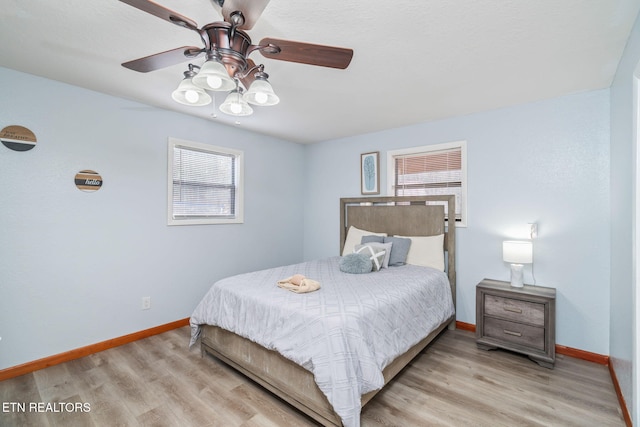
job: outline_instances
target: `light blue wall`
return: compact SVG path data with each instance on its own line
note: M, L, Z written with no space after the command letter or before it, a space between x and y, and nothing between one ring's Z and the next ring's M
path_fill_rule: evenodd
M306 154L306 167L308 174L305 203L304 257L308 259L338 254L338 198L359 196L359 159L362 152L381 151L382 189L386 188L386 151L396 149L463 140L468 142L468 227L459 229L457 235L458 321L475 324L475 285L485 277L509 281L509 267L502 262L501 243L514 230L533 222L539 223L539 237L534 243L535 275L538 285L557 287L557 342L562 345L606 355L609 351L610 210L609 189L609 90L600 90L526 105L321 143L308 147ZM531 269L525 269L525 282L531 283Z
M359 153L377 150L382 152L382 188L386 187L386 150L461 140L468 141L469 169L469 227L458 230L458 320L475 324L475 284L485 277L508 280L510 270L501 260L501 242L511 230L529 222L538 222L540 235L535 244L535 272L537 283L558 288L558 344L609 355L610 238L609 183L609 90L596 91L521 106L307 146L302 146L123 100L0 68L0 127L18 123L33 130L38 138L37 148L22 154L0 147L0 243L0 369L186 317L213 280L234 273L338 253L338 197L359 195ZM246 221L244 225L173 227L166 226L166 145L168 136L242 149L246 155ZM80 192L73 185L73 176L81 169L95 169L105 178L102 190L91 194ZM140 311L141 296L152 296L152 310ZM524 278L531 283L530 268Z
M6 69L0 68L0 128L10 125L24 125L36 134L38 145L29 152L16 152L0 146L0 369L188 317L200 298L218 277L301 260L302 240L294 237L303 234L302 216L296 208L304 189L303 146L203 120L150 107ZM166 207L167 140L169 136L245 150L245 223L240 225L191 226L167 226ZM74 174L83 169L98 170L105 182L96 193L83 193L74 186ZM141 297L151 295L152 309L141 311Z
M633 104L634 81L640 77L640 21L636 21L618 68L611 90L611 217L611 303L612 307L610 323L611 337L611 363L615 370L625 401L634 421L634 425L638 425L638 367L634 360L634 348L638 348L638 332L634 333L634 321L638 314L634 305L637 290L634 280L635 261L633 257L633 238L634 224L633 217L638 202L634 196L637 184L637 165L634 160L634 156L637 152L637 134L634 128L634 114L637 114ZM635 389L632 381L634 374L636 379Z

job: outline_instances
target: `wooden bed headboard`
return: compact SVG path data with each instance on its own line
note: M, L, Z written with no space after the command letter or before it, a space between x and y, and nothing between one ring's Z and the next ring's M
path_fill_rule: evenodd
M350 226L374 232L383 232L389 235L418 236L428 236L444 234L444 249L447 253L447 272L455 305L456 289L455 244L455 221L446 222L444 206L446 202L448 212L455 212L455 196L451 195L444 196L404 196L344 198L340 198L340 255L342 253L348 230ZM427 204L435 202L440 204Z

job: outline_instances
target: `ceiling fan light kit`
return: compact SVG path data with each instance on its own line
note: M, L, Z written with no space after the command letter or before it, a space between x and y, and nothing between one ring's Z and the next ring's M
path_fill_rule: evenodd
M175 91L173 91L172 96L173 100L181 104L195 106L202 106L210 104L212 101L212 97L203 89L193 83L193 78L197 73L192 69L196 67L189 63L189 70L184 72L184 78L180 83Z
M259 72L255 74L255 79L251 84L248 90L244 95L244 99L249 103L260 106L271 106L279 103L279 98L275 93L271 85L268 81L268 75L260 70Z
M219 108L223 113L235 116L247 116L252 114L253 110L244 98L242 94L242 90L239 86L238 88L230 92L223 103Z
M172 94L172 98L179 103L191 106L203 106L212 102L212 98L206 91L230 92L225 101L219 108L223 113L235 116L246 116L254 113L249 103L259 106L271 106L279 103L279 99L268 80L263 64L257 65L248 56L256 50L267 58L340 69L347 68L353 56L353 50L335 47L283 40L265 38L258 45L254 45L245 30L251 29L270 0L254 0L250 2L243 0L213 0L213 4L220 9L224 22L212 22L199 29L195 22L150 0L119 0L122 2L184 28L198 33L204 44L203 48L187 46L159 53L123 63L123 67L140 72L148 72L180 63L206 53L206 60L201 67L191 64L179 86ZM240 83L247 89L246 93Z
M226 69L220 60L220 56L213 53L208 54L206 62L202 66L199 72L192 78L193 84L206 90L217 91L228 91L232 90L236 87L236 83L229 75Z

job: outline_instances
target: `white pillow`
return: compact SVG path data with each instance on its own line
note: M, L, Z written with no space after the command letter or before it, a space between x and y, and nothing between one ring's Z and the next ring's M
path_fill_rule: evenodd
M394 236L397 237L402 237L411 239L411 244L406 262L407 264L430 267L443 271L445 270L444 259L444 249L443 245L444 241L444 234L433 236Z
M342 256L355 252L354 251L355 246L361 244L362 237L366 235L370 235L387 236L387 233L377 233L359 229L353 226L350 226L347 235L343 249Z

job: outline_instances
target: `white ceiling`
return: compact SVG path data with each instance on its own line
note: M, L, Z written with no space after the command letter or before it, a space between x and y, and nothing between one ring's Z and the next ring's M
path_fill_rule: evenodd
M609 86L640 7L639 0L399 0L382 2L378 0L271 0L255 27L248 32L255 43L267 37L352 48L355 52L349 69L339 70L266 59L256 52L250 57L262 64L282 102L272 107L256 107L252 116L240 119L239 127L303 144L328 140L493 109ZM175 103L170 95L181 79L187 63L144 74L131 71L119 65L123 62L186 45L202 46L198 35L115 0L0 0L0 66L26 72L154 106L179 111L234 126L235 119L218 112L214 119L214 107L186 107ZM199 26L222 19L209 0L155 0L162 5L194 20ZM224 100L217 94L217 105Z

